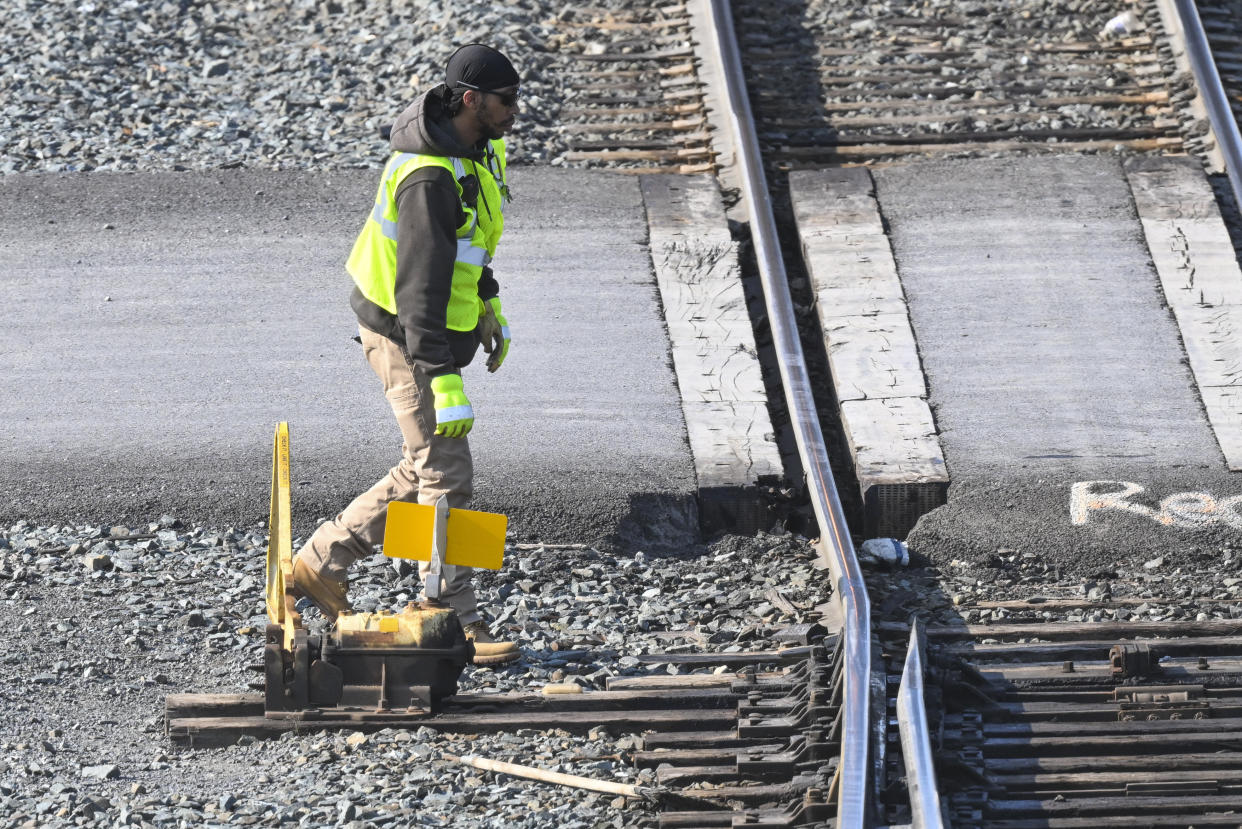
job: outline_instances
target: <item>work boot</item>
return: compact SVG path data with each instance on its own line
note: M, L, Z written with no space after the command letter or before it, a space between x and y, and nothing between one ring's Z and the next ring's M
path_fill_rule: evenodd
M293 592L298 596L310 599L330 622L335 622L340 613L352 609L347 598L346 584L328 579L315 571L300 558L295 558L293 568Z
M484 621L479 620L469 624L464 627L466 638L474 643L475 653L472 663L478 665L494 665L507 663L520 658L520 653L515 643L498 641L493 637Z

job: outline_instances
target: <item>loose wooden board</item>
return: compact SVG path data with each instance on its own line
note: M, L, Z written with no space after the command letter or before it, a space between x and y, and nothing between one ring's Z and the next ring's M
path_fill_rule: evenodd
M828 356L838 397L840 401L885 398L926 398L927 389L918 355L913 332L905 311L895 314L876 314L837 315L821 318Z
M842 419L851 449L858 479L865 487L877 484L909 483L947 483L948 476L931 411L924 399L912 397L844 401L841 405Z

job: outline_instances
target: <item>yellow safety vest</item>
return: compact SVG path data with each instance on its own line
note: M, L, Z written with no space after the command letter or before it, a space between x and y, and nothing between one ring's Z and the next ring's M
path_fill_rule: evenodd
M448 328L457 331L475 330L483 307L478 295L478 285L483 269L492 259L504 228L503 205L507 192L505 143L500 138L490 142L497 168L460 158L395 152L386 165L372 211L354 244L346 267L362 295L391 314L397 314L395 295L397 248L397 206L394 196L404 178L419 168L433 165L443 167L453 175L460 199L462 195L461 178L473 174L479 182L479 194L474 208L462 201L465 220L457 230L457 251L446 318Z

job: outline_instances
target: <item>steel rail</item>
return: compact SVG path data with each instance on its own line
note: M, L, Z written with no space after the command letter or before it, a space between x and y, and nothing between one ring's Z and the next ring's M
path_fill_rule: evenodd
M1242 205L1242 136L1230 106L1201 20L1193 0L1175 0L1175 5L1185 37L1187 54L1223 158L1227 175L1234 193L1235 204Z
M913 829L943 829L944 825L936 779L923 691L922 634L920 624L916 621L912 628L897 699L898 724L911 807Z
M710 37L725 79L728 112L723 113L733 135L741 181L746 196L749 224L780 372L798 450L807 478L808 490L820 530L820 555L825 558L834 579L835 595L842 608L844 660L837 829L862 829L870 824L870 676L871 672L870 603L833 479L801 345L749 100L729 0L711 0Z

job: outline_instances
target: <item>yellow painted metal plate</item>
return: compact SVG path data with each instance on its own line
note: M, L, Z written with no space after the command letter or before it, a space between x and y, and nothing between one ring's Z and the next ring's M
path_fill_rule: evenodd
M421 560L430 560L435 518L435 506L404 502L390 502L387 509L383 547L383 552L391 557Z
M502 567L507 521L507 515L462 509L450 509L448 518L446 564L498 570ZM435 506L393 501L388 505L384 539L384 553L391 557L430 561L435 517Z
M502 567L507 523L507 515L467 510L450 510L447 531L448 538L446 564L498 570Z

